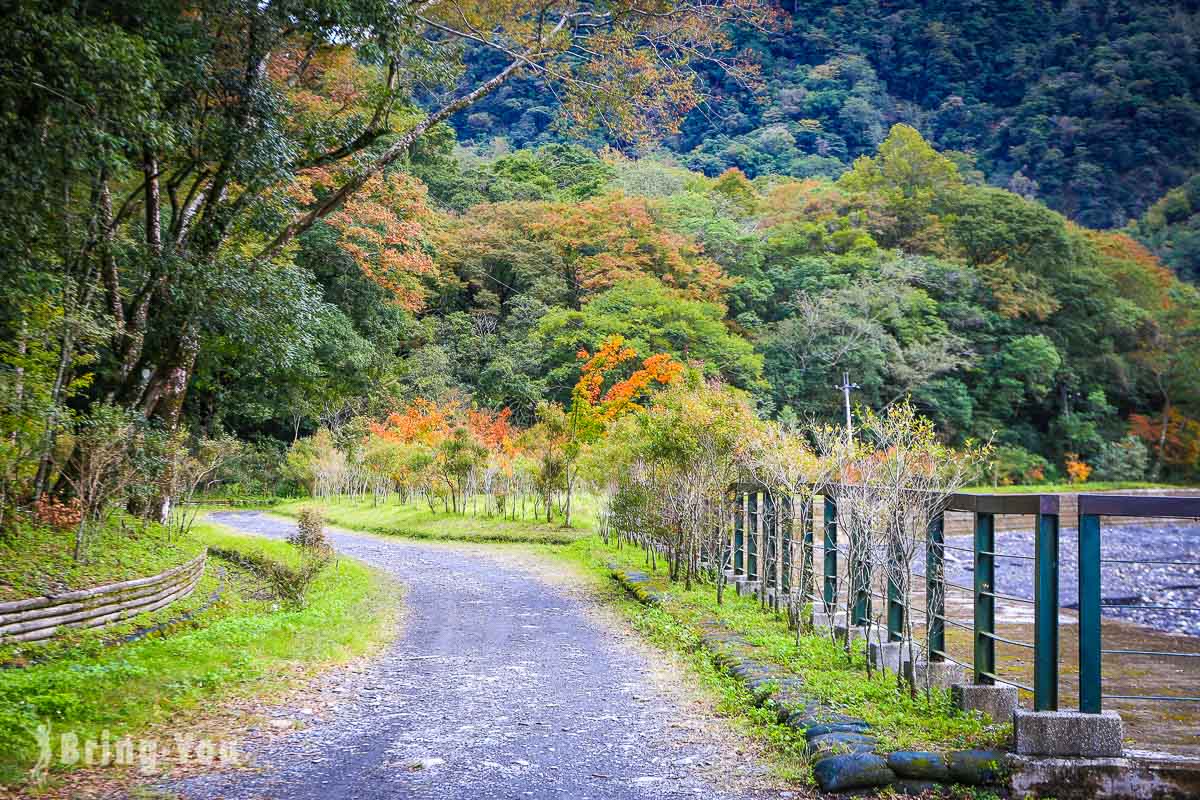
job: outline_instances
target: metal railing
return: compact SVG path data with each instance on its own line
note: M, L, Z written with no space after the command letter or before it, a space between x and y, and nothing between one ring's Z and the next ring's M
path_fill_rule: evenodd
M925 539L924 576L925 608L909 608L892 580L874 590L871 581L854 581L856 554L839 541L838 486L799 498L778 496L759 484L741 483L730 486L734 511L730 527L733 576L759 584L765 602L769 592L776 600L798 589L803 602L834 616L839 600L848 601L851 625L870 620L873 597L884 603L881 625L889 642L902 641L908 616L923 617L924 650L931 662L949 661L971 671L975 684L1006 684L1032 693L1034 711L1053 711L1059 708L1060 668L1060 499L1058 495L956 494L946 499L943 512L930 520ZM1179 649L1103 648L1101 623L1106 607L1200 613L1200 606L1105 602L1102 591L1104 566L1133 564L1200 569L1200 560L1105 558L1101 517L1200 519L1200 498L1082 494L1078 498L1078 563L1079 711L1099 714L1104 700L1200 702L1197 696L1103 693L1103 657L1153 657L1168 660L1200 658L1200 652L1183 652ZM997 518L1010 515L1033 517L1032 554L997 551ZM1033 609L1033 641L1024 641L997 632L997 603L1025 605ZM1028 649L1033 655L1032 681L1027 685L997 669L997 644ZM1021 565L1032 586L1031 598L998 590L998 563ZM972 514L971 546L946 542L946 513ZM946 551L958 551L970 557L973 575L971 585L946 580ZM946 645L947 627L970 632L970 658L955 659ZM971 624L946 612L946 591L962 592L971 599ZM821 520L821 560L817 560L818 513Z
M1200 498L1081 494L1078 499L1079 672L1080 676L1079 711L1086 713L1101 713L1104 699L1182 702L1200 702L1200 696L1103 694L1102 669L1104 656L1154 656L1170 659L1200 658L1200 652L1181 652L1134 649L1107 649L1103 648L1102 619L1104 608L1118 606L1103 600L1103 569L1106 564L1153 564L1163 566L1200 567L1200 561L1156 559L1145 560L1103 558L1102 517L1200 519ZM1122 608L1200 612L1200 607L1151 604L1136 605L1120 604Z
M933 662L950 661L972 671L976 684L1005 683L1033 693L1035 710L1058 710L1059 657L1058 619L1059 607L1059 499L1056 495L956 494L946 499L943 512L931 519L925 541L925 609L906 608L898 586L889 579L883 592L872 590L871 579L848 580L842 588L854 594L849 609L852 626L870 621L872 597L884 602L884 626L888 642L902 641L908 614L924 613L927 657ZM794 583L792 554L797 540L800 545L798 580L806 601L832 615L839 599L839 582L848 575L860 575L859 554L839 548L838 487L834 486L794 504L791 498L777 497L762 485L741 483L730 486L734 510L731 531L733 576L760 584L763 593L788 594ZM1006 515L1034 516L1034 556L996 552L995 517ZM1030 605L1034 611L1034 639L1031 643L999 635L996 628L996 600ZM996 585L997 559L1028 561L1032 565L1033 600L999 592ZM997 672L996 643L1026 648L1033 652L1034 674L1032 685L1023 684ZM945 513L972 513L974 537L971 549L945 543ZM973 559L973 587L945 580L945 550L967 551ZM973 651L970 665L954 659L945 646L947 625L972 632ZM970 594L973 606L972 626L947 617L944 599L947 588ZM815 538L817 500L823 511L822 559L819 577L816 573ZM852 562L844 575L839 575L839 553Z

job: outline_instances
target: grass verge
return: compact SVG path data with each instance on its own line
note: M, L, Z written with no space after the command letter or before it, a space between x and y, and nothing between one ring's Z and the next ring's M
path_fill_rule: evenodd
M1063 493L1070 494L1128 490L1171 489L1185 489L1197 487L1139 481L1098 481L1093 482L1070 484L1063 483L996 486L986 485L966 488L964 492L980 494L994 493L1007 494L1046 494Z
M378 504L350 498L293 500L272 506L269 510L273 513L296 517L304 507L319 507L330 524L366 532L419 539L480 542L512 542L550 544L568 544L590 535L592 521L590 498L579 498L580 508L573 527L567 529L558 521L547 522L543 519L512 519L433 511L423 502L398 503L391 501Z
M303 609L281 608L258 576L230 563L211 557L209 571L224 569L224 587L220 601L190 622L161 636L112 647L110 630L94 631L42 664L0 670L0 784L19 784L36 756L32 731L41 722L50 722L55 735L74 731L81 740L100 737L105 730L112 739L134 734L169 720L176 722L200 715L213 701L253 696L260 699L288 687L295 679L320 668L362 655L392 637L399 589L390 579L358 562L342 558L313 583ZM224 527L201 521L193 528L192 537L198 544L245 552L257 552L294 564L298 553L286 543L237 534Z
M833 709L869 722L882 750L903 749L953 750L1000 745L1010 738L1010 725L992 725L976 715L963 714L952 707L947 689L918 693L916 698L898 687L894 673L866 675L864 646L861 641L849 657L827 635L816 633L796 637L782 616L762 610L756 600L726 591L723 604L717 605L713 585L694 586L690 591L668 582L664 564L655 573L646 562L642 550L628 547L617 550L592 537L564 549L562 553L595 574L608 576L608 563L645 572L654 578L655 588L666 594L661 605L636 612L635 625L653 630L652 641L697 653L699 659L715 672L710 655L700 646L700 623L713 620L743 635L750 643L761 648L760 658L786 667L805 680L805 693ZM786 753L791 746L785 725L766 728L762 733ZM774 713L760 712L762 725L773 719ZM753 719L758 716L747 708L742 711Z

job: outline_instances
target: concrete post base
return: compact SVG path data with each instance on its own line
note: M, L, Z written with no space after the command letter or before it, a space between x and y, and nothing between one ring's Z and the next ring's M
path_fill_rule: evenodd
M757 594L759 587L759 582L755 581L749 581L742 579L736 582L736 591L739 596L748 596Z
M845 616L835 612L831 614L821 610L813 610L813 627L819 629L828 629L831 625L835 627L844 625Z
M873 667L896 673L900 673L902 664L906 665L910 663L908 642L891 642L882 644L874 642L869 644L868 657ZM918 652L915 645L914 652Z
M849 640L852 642L861 639L867 638L867 631L865 626L854 626L849 629ZM834 630L835 638L840 639L847 635L847 628L844 622L834 625Z
M1019 755L1067 756L1097 758L1122 756L1123 750L1123 725L1120 715L1114 711L1105 711L1099 714L1093 714L1071 711L1038 712L1016 709L1013 714L1015 749Z
M767 605L776 611L785 611L788 607L790 601L791 595L776 589L772 588L767 590Z
M913 674L914 683L919 689L928 686L945 689L957 684L963 684L966 679L964 668L952 662L930 662L918 659Z
M967 711L978 710L997 722L1002 722L1011 718L1018 705L1018 691L1016 687L1000 685L993 686L970 684L951 685L952 701L957 708Z

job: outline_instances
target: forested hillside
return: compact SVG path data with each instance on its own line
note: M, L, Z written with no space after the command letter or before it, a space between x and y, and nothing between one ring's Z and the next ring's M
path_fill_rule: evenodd
M713 3L668 2L661 17L632 4L558 3L554 29L517 3L415 4L403 13L365 2L301 12L289 5L81 3L54 9L20 3L5 19L19 40L0 58L1 244L7 256L0 286L0 508L51 492L68 497L88 436L138 427L166 454L183 442L232 434L253 445L228 481L264 493L288 484L283 451L319 429L350 437L416 401L479 409L521 426L570 399L588 359L618 335L643 357L658 353L748 393L760 417L838 419L842 373L859 385L853 400L878 410L909 396L948 441L995 440L995 458L983 480L1023 482L1061 478L1071 463L1089 466L1094 478L1195 480L1200 460L1200 298L1156 257L1187 273L1193 199L1176 191L1127 233L1096 228L1123 225L1196 166L1196 69L1189 7L1090 4L881 5Z
M749 175L782 174L798 177L837 177L858 156L873 153L895 121L912 125L939 148L953 150L966 176L1037 198L1077 222L1095 228L1121 227L1200 168L1200 73L1197 4L1191 0L1136 2L1112 0L1004 0L921 2L917 0L783 0L785 24L766 30L746 26L736 37L761 68L761 82L752 88L734 83L716 69L706 72L714 90L710 103L690 113L680 134L664 143L689 167L714 176L733 166ZM521 147L571 138L554 125L555 99L540 80L516 81L454 121L462 139L483 145L499 135ZM489 73L500 58L484 56L472 68Z
M593 350L610 335L623 335L639 353L666 352L754 395L764 416L837 418L842 395L833 389L846 369L861 387L855 400L879 409L908 395L954 440L997 438L997 479L1021 481L1061 475L1068 453L1097 466L1096 478L1134 480L1154 472L1160 413L1170 399L1168 433L1190 454L1195 448L1194 422L1177 415L1196 411L1199 297L1125 233L1087 231L1038 203L999 189L970 185L950 159L932 149L911 127L894 128L876 155L863 160L837 181L764 176L752 181L735 169L713 179L660 159L637 160L555 144L487 160L449 152L412 167L429 188L423 223L435 267L421 282L422 309L399 315L388 292L374 286L331 232L310 235L300 255L368 351L364 364L393 364L386 377L399 398L464 396L489 409L511 408L516 422L531 423L543 398L568 404L580 371L579 350ZM371 333L376 320L390 310L407 325L404 341ZM256 387L280 377L252 372L243 375L251 396L213 407L249 409ZM229 421L241 427L263 424L236 411ZM1178 463L1166 470L1180 478L1194 468ZM287 416L286 400L271 416ZM364 311L370 295L378 309Z

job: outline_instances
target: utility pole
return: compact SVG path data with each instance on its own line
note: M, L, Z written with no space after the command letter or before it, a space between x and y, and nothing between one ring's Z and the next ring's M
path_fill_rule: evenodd
M843 391L844 401L847 442L848 446L853 446L852 419L850 397L850 390L862 388L858 384L849 382L849 372L844 372L842 385L833 388Z

